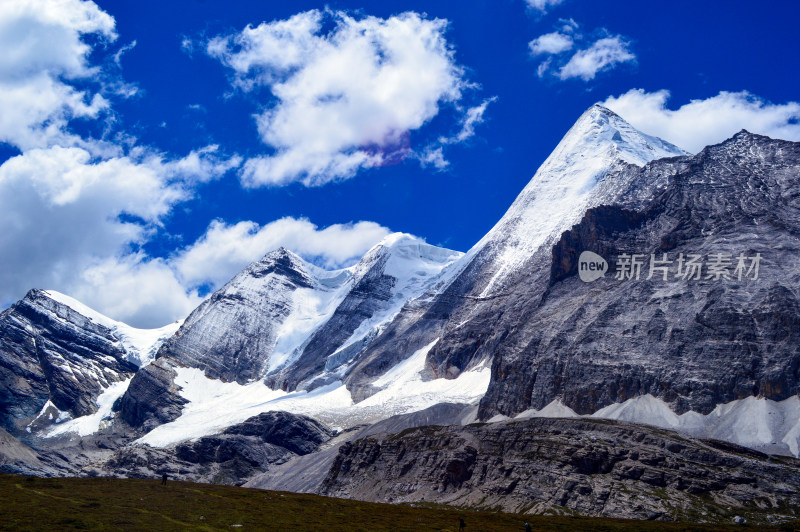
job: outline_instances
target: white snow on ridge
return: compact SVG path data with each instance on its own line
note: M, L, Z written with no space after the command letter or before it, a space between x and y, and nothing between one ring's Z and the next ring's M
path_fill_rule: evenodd
M412 235L401 233L393 233L371 248L357 264L341 270L324 270L306 261L292 252L288 252L296 268L304 273L312 283L313 287L295 287L289 292L273 293L270 299L285 298L290 312L277 329L276 343L267 361L264 373L270 373L291 365L300 357L305 344L331 317L356 284L383 259L382 273L396 278L385 306L363 321L346 341L330 355L335 358L340 351L374 333L389 322L409 300L416 298L428 288L444 268L464 254L431 245ZM248 294L257 294L264 290L265 280L259 276L252 276L247 268L224 287L223 291L241 293L250 299L256 299Z
M335 428L346 428L357 424L375 422L393 415L418 411L442 402L476 403L485 394L490 378L490 367L482 365L463 373L456 379L423 380L422 373L427 353L433 346L435 342L421 349L376 380L383 389L361 403L354 403L349 392L340 381L308 392L303 391L290 393L270 389L261 382L241 385L234 382L228 383L207 378L201 370L190 368L177 368L176 384L182 388L180 394L189 401L179 418L172 422L159 426L141 438L136 442L157 447L163 447L215 433L263 412L279 410L311 416Z
M311 288L297 287L288 296L292 303L290 312L278 329L276 343L267 365L267 372L271 372L294 362L300 354L300 348L307 339L332 316L338 306L346 296L351 286L350 282L340 282L344 279L351 280L350 272L340 271L334 272L327 272L337 274L324 276L318 274L316 280L317 286ZM333 281L326 284L326 280Z
M96 399L98 410L92 414L72 419L59 423L49 430L44 436L47 437L52 437L68 433L75 433L81 437L93 434L110 423L114 415L112 409L114 402L124 394L133 378L130 378L126 380L113 383L106 388Z
M598 187L608 172L622 163L642 166L655 159L688 154L682 150L658 138L641 133L614 113L596 104L583 114L541 166L501 219L467 254L452 271L452 279L489 243L498 244L497 255L493 260L497 266L494 275L481 295L487 297L499 286L504 277L522 265L538 249L578 222L587 209L609 201L624 187L625 183L605 183L601 194Z
M354 268L354 277L359 278L367 272L382 257L388 255L383 271L384 274L394 277L396 281L391 290L391 297L387 306L362 322L349 338L330 355L332 357L349 346L361 340L374 331L378 331L392 321L406 303L420 296L434 284L445 269L464 255L463 253L431 245L412 235L403 233L392 233L367 252L362 260Z
M52 290L48 290L44 293L55 301L69 307L98 324L110 329L113 335L120 341L122 348L126 354L126 359L140 367L147 364L153 360L158 349L165 340L174 335L182 323L182 320L174 322L157 329L138 329L121 322L112 319L94 310L73 298Z
M588 416L579 416L573 411L556 400L540 411L529 410L517 415L515 419L534 417L585 417L616 420L645 424L676 431L697 437L716 439L771 453L788 453L800 458L800 397L794 396L782 401L774 401L763 398L749 397L718 405L713 411L706 415L691 411L678 415L663 401L649 394L607 406Z

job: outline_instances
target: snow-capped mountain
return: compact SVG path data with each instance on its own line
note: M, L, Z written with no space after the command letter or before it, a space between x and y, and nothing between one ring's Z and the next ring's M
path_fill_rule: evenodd
M430 287L444 268L460 257L460 253L430 245L412 236L398 233L388 236L373 248L354 266L343 270L325 271L312 265L285 249L275 251L249 266L197 308L186 320L180 329L158 352L158 361L138 372L120 403L122 418L133 426L152 426L176 419L184 409L199 408L204 396L187 392L191 387L185 379L194 380L198 376L187 376L184 370L198 370L207 378L225 383L232 382L258 392L248 403L239 403L237 409L243 413L251 404L262 404L287 392L298 391L310 392L322 386L335 389L365 347L403 307ZM346 403L350 394L344 389ZM202 387L217 386L209 382Z
M540 260L546 274L535 280L543 288L538 300L525 302L515 321L497 323L499 332L514 324L515 329L497 340L492 383L482 402L482 416L512 415L529 408L540 409L556 398L580 414L591 414L607 406L650 394L666 403L676 415L692 411L705 416L720 406L754 396L780 402L797 395L800 382L800 301L800 279L794 259L799 255L800 205L796 200L800 191L800 145L741 132L723 143L708 147L693 157L657 160L642 169L629 169L633 183L656 183L653 193L643 197L625 193L616 201L590 209ZM610 272L616 272L620 257L638 255L642 260L642 274L633 278L612 274L587 284L578 278L578 256L586 249L608 258ZM691 276L681 274L682 258L695 257L703 269ZM650 266L662 266L649 275ZM761 267L755 272L756 258Z
M196 472L210 460L226 476L219 455L255 456L247 446L264 444L254 436L279 411L289 412L299 434L314 433L320 457L303 457L305 467L331 465L336 447L324 448L335 430L403 418L392 426L414 427L415 414L439 407L458 413L453 425L478 420L498 422L548 417L599 418L650 424L698 438L716 438L773 453L800 454L800 275L793 258L800 255L800 144L743 133L692 156L662 140L640 133L608 109L596 105L584 112L501 219L467 254L440 248L400 232L387 237L350 268L332 271L319 268L282 248L247 267L179 323L147 332L110 320L62 294L34 290L0 316L0 404L4 426L14 434L55 446L69 435L87 446L119 447L114 459L75 466L130 471L147 462ZM590 285L577 278L577 256L588 249L606 258L613 273L620 255L739 254L763 258L759 279L644 279L630 280L608 274ZM289 455L274 449L253 468L261 470Z
M387 334L368 349L348 383L358 397L368 396L371 391L369 380L377 376L387 366L397 362L396 338L400 338L406 355L438 338L442 339L430 353L428 364L432 375L450 377L493 357L493 344L484 345L482 338L491 333L492 321L507 312L500 304L490 310L489 321L483 322L482 309L514 292L509 287L522 278L549 271L549 264L535 264L537 253L547 252L563 232L579 221L588 208L614 202L622 195L629 195L636 189L637 196L647 196L659 183L635 183L635 174L624 171L630 167L638 168L655 159L686 155L682 150L658 138L643 134L605 107L594 105L582 115L535 174L498 223L467 253L446 270L431 290L420 298L427 303L424 308L412 307L392 323ZM534 298L541 296L542 288L529 287L516 294Z
M54 291L31 290L25 297L0 315L0 413L3 427L13 431L48 425L52 423L95 414L102 405L96 400L106 391L119 389L120 385L129 381L140 366L149 362L162 342L177 330L179 323L152 330L136 329L102 315L69 297Z
M627 165L642 167L652 160L689 154L662 139L644 134L637 130L616 114L601 105L594 105L581 116L538 170L501 219L470 251L470 257L483 252L491 258L493 272L486 282L480 297L487 297L502 289L504 279L525 264L541 246L552 245L557 237L580 219L588 208L613 202L630 187L630 182L617 173Z

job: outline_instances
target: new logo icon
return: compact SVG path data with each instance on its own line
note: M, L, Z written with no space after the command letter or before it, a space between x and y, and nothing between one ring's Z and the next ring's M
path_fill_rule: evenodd
M608 263L602 256L590 251L583 251L579 257L578 266L578 272L581 280L588 283L603 277L608 270Z

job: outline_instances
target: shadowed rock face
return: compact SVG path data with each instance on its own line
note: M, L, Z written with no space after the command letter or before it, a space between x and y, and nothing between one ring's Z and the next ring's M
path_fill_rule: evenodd
M665 401L678 413L692 410L706 414L718 404L755 395L781 401L800 392L800 269L796 263L800 246L800 144L773 140L743 132L721 145L709 147L695 157L657 161L640 171L639 182L670 176L664 187L647 202L630 201L590 209L581 222L562 235L547 257L534 257L533 263L547 266L548 275L520 275L513 295L501 302L507 315L493 321L486 343L495 343L492 382L480 406L483 419L498 413L513 414L531 407L541 408L557 397L579 413L591 413L604 406L648 393ZM651 253L661 260L663 252L674 262L682 255L701 254L707 262L717 252L732 256L729 273L733 275L738 255L761 256L759 278L708 279L704 269L699 280L676 279L677 264L673 263L666 282L659 270L647 281ZM577 257L586 249L609 258L611 273L589 285L577 278ZM636 253L646 256L640 280L616 280L614 272L618 255ZM469 348L468 330L448 341ZM539 297L522 297L526 282Z
M179 417L183 406L187 401L180 396L178 387L173 382L176 375L173 365L166 359L160 359L140 369L133 378L126 392L113 407L119 412L120 418L132 427L145 431L150 430L161 424L169 422Z
M303 269L300 258L281 248L249 266L192 312L177 333L160 348L157 358L166 358L181 365L203 369L209 377L245 383L264 376L270 355L275 347L280 327L293 309L292 295L298 288L310 288L313 281Z
M39 290L31 290L25 297L0 315L0 424L13 433L41 411L48 399L61 411L68 412L74 417L90 414L97 410L94 400L107 385L132 377L137 367L125 359L125 354L119 342L105 326L95 323L67 306L55 301Z
M255 437L266 443L282 447L297 455L304 455L314 451L323 443L330 439L333 434L331 430L312 418L281 411L263 413L250 418L242 423L230 427L224 431L224 435L237 435Z
M685 439L672 432L616 422L541 418L515 422L443 427L431 426L407 430L388 438L369 437L342 445L318 493L379 502L433 502L520 512L577 511L586 515L646 519L694 519L708 522L772 508L753 518L764 521L769 513L795 515L800 498L800 461L788 458L777 464L765 455L729 444Z
M218 434L207 436L169 448L156 449L145 446L128 446L120 448L103 461L89 466L118 476L133 477L152 477L167 473L171 478L237 485L244 484L252 477L286 461L315 451L332 437L333 432L322 424L308 417L282 412L268 412L257 415Z

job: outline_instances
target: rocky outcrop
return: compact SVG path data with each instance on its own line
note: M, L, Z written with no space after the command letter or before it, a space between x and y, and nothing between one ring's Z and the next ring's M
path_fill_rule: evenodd
M245 383L264 376L269 366L270 357L275 349L281 326L296 307L293 297L294 291L313 288L315 282L303 267L304 261L292 253L281 248L249 266L192 312L177 333L161 347L156 357L169 359L185 366L203 369L209 377Z
M264 443L282 447L297 455L305 455L315 450L323 443L329 440L333 434L331 430L312 418L281 411L264 412L225 430L222 435L252 437Z
M173 383L176 373L173 366L168 359L160 359L140 369L133 378L126 392L114 406L121 419L131 426L145 432L161 424L169 422L177 418L180 414L183 406L187 402L179 395L179 387Z
M396 415L371 425L356 427L338 434L315 452L299 456L292 457L284 463L272 466L266 471L253 477L245 486L265 489L312 493L317 491L327 475L338 454L339 448L344 443L375 435L383 437L411 428L433 424L460 424L463 419L473 420L476 409L475 406L462 404L441 403L424 410L407 414Z
M530 276L545 287L541 296L519 305L504 304L515 309L493 323L493 333L484 341L495 346L492 381L480 409L484 420L498 413L512 415L528 408L540 409L557 398L580 414L592 413L605 406L649 393L667 403L677 414L692 410L706 415L720 404L753 396L779 401L800 393L800 277L794 259L800 255L800 144L774 140L744 132L721 144L708 148L693 158L660 160L641 170L628 170L639 174L637 182L664 181L660 191L644 203L633 194L614 205L589 209L581 222L565 233L550 251L548 278ZM610 274L590 284L577 277L577 257L586 249L608 258ZM618 258L637 254L643 265L639 279L617 279ZM678 272L681 256L686 260L697 254L705 265L698 278L682 278ZM723 276L716 276L709 266L720 253L727 262ZM750 270L755 256L760 258L758 276ZM666 254L666 271L658 267ZM657 267L648 280L650 263ZM736 272L741 259L745 270Z
M332 431L313 419L284 412L267 412L253 417L218 434L207 436L169 448L158 449L145 446L126 446L115 450L111 456L102 461L84 465L83 469L94 469L122 477L154 477L166 473L173 478L236 485L242 485L254 476L295 457L312 453L333 436Z
M766 523L796 518L800 501L800 461L786 458L778 461L766 455L721 442L686 439L677 434L644 426L605 421L537 418L521 421L443 427L433 426L411 429L389 437L369 437L342 445L320 489L320 494L383 502L422 502L532 513L579 513L585 515L646 519L717 521L728 522L738 515L752 522Z
M48 400L60 411L76 417L92 413L97 409L94 399L109 385L131 377L138 367L126 360L126 353L120 341L109 329L67 306L54 300L41 290L31 290L25 297L0 315L0 424L14 434L39 414Z

